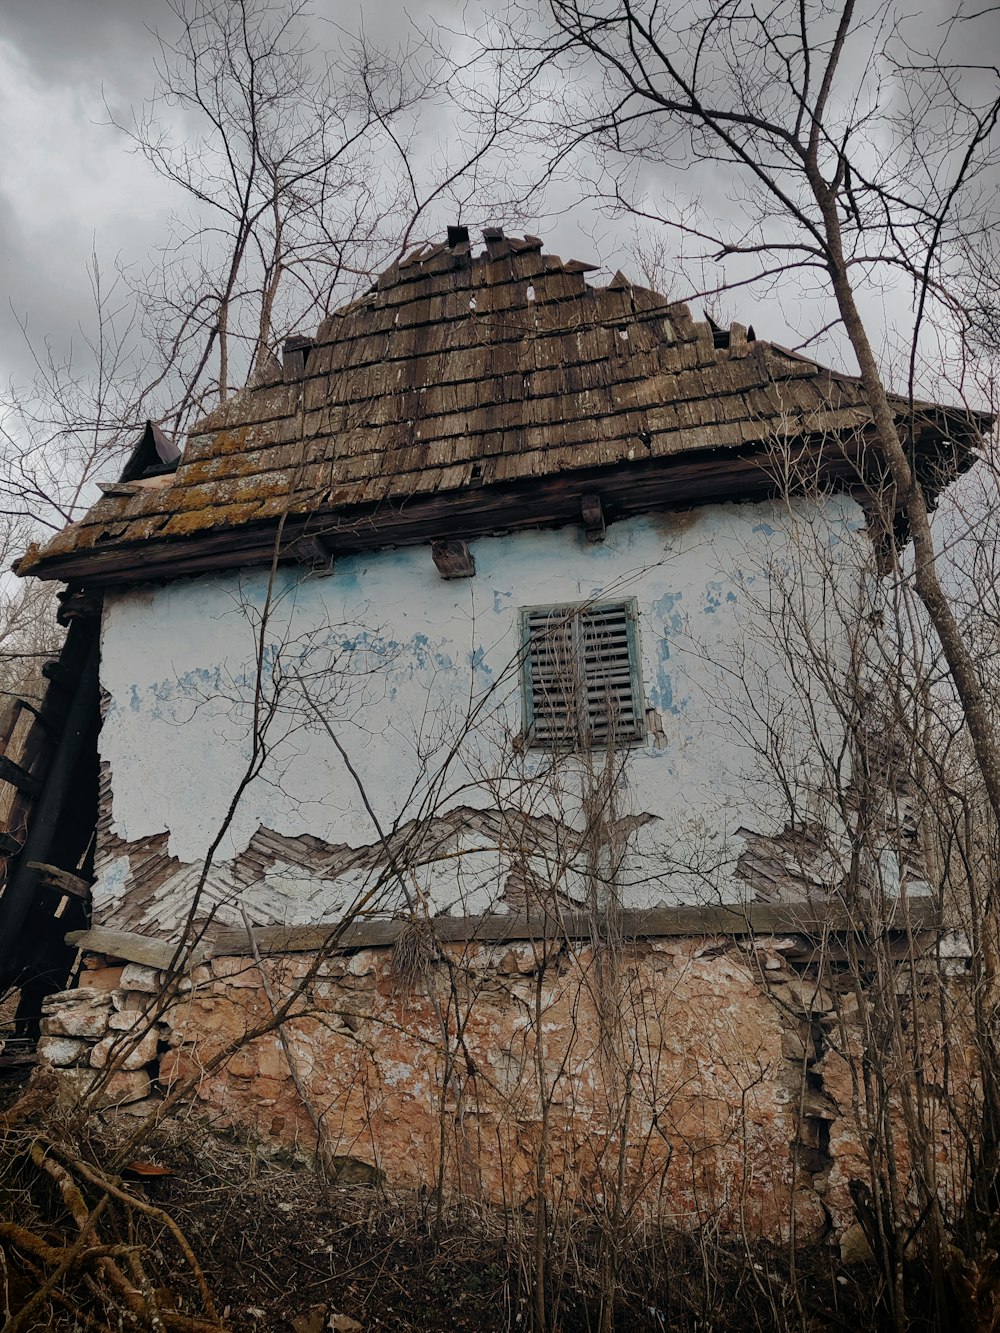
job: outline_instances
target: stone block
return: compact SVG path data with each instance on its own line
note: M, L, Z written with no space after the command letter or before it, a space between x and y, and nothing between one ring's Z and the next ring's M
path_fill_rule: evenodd
M87 1049L88 1043L82 1040L56 1035L42 1037L38 1042L37 1054L40 1061L56 1067L65 1067L75 1064Z
M225 982L227 987L262 988L262 980L259 968L251 957L235 956L225 956L212 959L210 964L213 978Z
M236 1051L226 1065L226 1072L233 1077L250 1079L259 1072L255 1052L247 1046Z
M805 978L795 978L775 986L775 995L795 1012L806 1015L830 1013L834 1008L834 1001L828 990Z
M162 1099L155 1096L149 1096L121 1105L122 1112L136 1117L141 1118L154 1114L161 1104Z
M97 1096L96 1105L100 1110L136 1101L148 1096L151 1086L149 1076L143 1071L128 1072L122 1071L112 1075ZM59 1071L57 1094L57 1103L62 1110L72 1110L90 1095L99 1074L92 1069L70 1068Z
M327 1333L363 1333L363 1324L346 1314L334 1312L328 1316L326 1327Z
M854 1223L846 1228L840 1239L840 1262L846 1266L861 1265L874 1265L875 1261L871 1247L866 1234L860 1224Z
M124 1070L138 1070L155 1058L158 1044L158 1034L155 1027L136 1040L132 1040L124 1033L119 1032L106 1036L93 1047L90 1054L90 1065L95 1068L103 1068L110 1062L116 1063Z
M109 1017L108 1026L110 1031L119 1032L131 1030L141 1021L141 1010L125 1010L123 1011L113 1011Z
M49 1011L47 1017L42 1020L41 1030L44 1035L94 1039L103 1037L107 1029L110 1009L108 1004L74 1003L65 1008ZM107 993L103 993L106 1001Z
M86 983L88 987L104 991L112 991L119 987L124 966L104 967L88 971L86 975Z
M247 1053L255 1056L257 1073L261 1076L271 1079L282 1079L290 1077L288 1061L280 1042L276 1039L265 1039L254 1044L252 1051L248 1048Z
M58 1074L58 1079L56 1087L56 1107L62 1111L73 1111L89 1092L96 1076L93 1070L82 1068L60 1068Z
M118 1071L111 1075L100 1095L99 1105L104 1108L138 1101L148 1097L152 1086L149 1075L142 1071Z
M189 1051L182 1048L176 1048L161 1056L158 1081L162 1084L167 1085L193 1077L201 1076L202 1068L201 1064L193 1057Z
M61 1012L71 1007L82 1005L96 1005L105 1004L109 1001L106 992L98 988L87 985L48 995L42 1003L42 1013Z
M155 969L139 964L129 963L124 967L121 978L121 988L127 991L135 991L150 994L157 994L162 988L161 973Z
M783 1057L801 1064L803 1060L814 1058L815 1052L811 1042L807 1043L807 1039L800 1028L787 1028L782 1030L781 1039L781 1049Z

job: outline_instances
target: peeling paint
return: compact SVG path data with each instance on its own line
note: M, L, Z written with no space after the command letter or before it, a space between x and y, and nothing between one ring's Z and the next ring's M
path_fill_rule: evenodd
M254 920L326 920L373 886L371 867L327 874L305 864L260 868L260 882L248 882L240 870L263 829L277 838L355 850L361 855L415 821L444 820L469 809L488 819L512 807L579 833L589 826L584 765L525 748L521 734L518 607L596 598L636 598L646 707L655 721L646 743L611 759L617 770L608 790L619 814L637 818L613 868L623 906L741 900L749 889L737 870L744 826L767 836L779 833L788 814L780 795L747 775L754 758L751 741L733 725L732 673L748 643L745 589L794 564L787 506L763 503L712 506L682 515L632 519L610 526L604 546L589 546L575 528L522 533L472 542L478 574L467 580L441 580L424 546L341 559L323 580L281 570L271 598L262 645L257 641L267 600L267 571L243 571L106 594L101 677L110 702L99 746L111 775L94 903L97 923L128 918L150 932L174 930L205 852L218 834L252 752L253 705L259 655L267 754L260 773L242 795L216 854L208 892L215 904L251 903ZM412 887L437 911L476 912L503 906L505 887L524 858L515 842L494 838L485 851L474 843L452 845L446 859L419 862ZM852 500L834 496L801 511L844 538L864 523ZM137 900L140 860L170 861L170 890ZM764 638L756 647L761 688L781 688L781 658ZM579 895L578 868L535 871L554 890ZM400 904L397 884L370 906L391 911Z

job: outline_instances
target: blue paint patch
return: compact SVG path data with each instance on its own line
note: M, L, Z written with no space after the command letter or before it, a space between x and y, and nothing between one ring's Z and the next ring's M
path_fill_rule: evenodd
M715 614L722 601L722 586L720 582L716 581L710 581L706 586L705 602L703 608L705 614Z
M671 675L666 672L659 673L661 702L659 706L661 710L676 715L680 710L673 705L673 684Z
M683 597L683 592L666 594L652 603L650 608L653 618L663 620L665 630L669 629L679 633L683 631L684 625L684 617L682 612L676 609Z
M472 669L475 689L478 694L487 695L494 687L494 679L493 672L486 659L485 649L479 644L468 656L469 665Z
M493 673L486 660L486 655L482 646L477 646L469 656L470 667L487 682L491 681Z
M674 684L672 673L665 669L665 664L669 657L669 652L663 652L657 671L657 685L649 688L648 693L649 702L662 713L677 716L685 709L688 703L688 698L675 699Z
M761 533L769 537L774 535L775 531L770 525L765 522L761 522L753 527L752 531L756 533Z

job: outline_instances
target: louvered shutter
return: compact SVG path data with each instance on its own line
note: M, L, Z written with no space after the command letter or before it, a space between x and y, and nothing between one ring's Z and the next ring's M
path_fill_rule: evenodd
M523 612L524 676L526 730L532 742L538 746L575 748L582 744L606 745L610 742L630 742L645 737L645 725L638 669L638 646L634 602L539 608Z

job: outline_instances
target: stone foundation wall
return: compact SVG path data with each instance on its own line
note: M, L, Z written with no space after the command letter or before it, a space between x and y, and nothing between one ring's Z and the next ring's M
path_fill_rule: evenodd
M61 1071L67 1093L146 1114L177 1086L189 1084L182 1101L219 1129L236 1130L273 1147L320 1151L342 1182L383 1180L391 1185L482 1198L507 1206L531 1204L540 1156L552 1202L605 1208L617 1193L623 1202L655 1200L670 1222L695 1225L715 1218L723 1226L783 1238L793 1217L800 1242L850 1222L849 1180L866 1172L853 1118L850 1068L835 1050L850 1019L850 997L834 997L787 960L793 940L648 940L614 950L545 945L447 945L433 957L419 948L371 948L340 956L288 955L264 960L267 988L252 958L218 957L173 984L153 969L90 955L78 989L49 998L39 1056ZM275 1030L253 1036L269 1023L274 1003L297 991L282 1041Z

